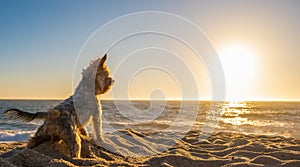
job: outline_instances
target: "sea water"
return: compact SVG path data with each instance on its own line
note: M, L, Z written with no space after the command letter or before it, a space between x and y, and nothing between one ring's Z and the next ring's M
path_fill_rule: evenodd
M300 139L300 102L220 102L198 101L124 101L102 100L103 116L102 115L104 133L116 131L122 129L135 129L141 131L154 131L158 132L167 131L178 131L183 132L191 130L201 130L205 131L209 126L210 132L223 131L242 133L248 133L268 135L278 135L288 137L292 137ZM0 142L15 141L21 141L28 140L34 133L37 127L41 125L44 121L38 120L27 123L7 118L2 115L4 111L10 108L16 108L30 112L45 112L61 102L58 100L0 100ZM92 126L87 126L88 131L92 133Z

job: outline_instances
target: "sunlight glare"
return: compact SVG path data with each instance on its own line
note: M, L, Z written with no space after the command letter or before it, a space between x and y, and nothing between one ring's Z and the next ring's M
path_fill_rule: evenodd
M255 54L252 49L251 49L244 45L238 44L225 47L225 48L219 52L219 56L223 67L226 83L228 98L228 100L244 100L239 98L240 97L244 97L245 93L247 93L247 89L250 87L254 80L254 76L256 69Z

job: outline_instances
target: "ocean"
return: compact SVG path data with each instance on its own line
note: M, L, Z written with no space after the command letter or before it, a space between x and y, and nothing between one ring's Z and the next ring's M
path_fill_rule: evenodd
M251 134L270 135L277 135L287 137L292 137L300 139L300 102L227 102L223 103L219 102L199 101L117 101L101 100L103 111L103 129L105 133L116 131L120 129L135 129L141 131L154 131L158 132L167 131L178 131L182 132L190 130L200 129L204 127L209 127L216 132L220 131ZM28 123L6 118L2 114L6 109L15 108L31 112L44 112L61 102L58 100L0 100L0 142L21 141L28 140L34 133L37 127L41 125L42 121L33 121ZM88 131L91 132L91 126L87 126Z

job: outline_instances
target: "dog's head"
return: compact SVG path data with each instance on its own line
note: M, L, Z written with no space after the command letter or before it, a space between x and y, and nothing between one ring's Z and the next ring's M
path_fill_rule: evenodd
M99 58L91 62L88 68L82 71L83 78L82 83L80 89L91 91L95 91L96 96L97 95L106 93L111 87L114 81L110 75L110 71L108 67L106 66L105 62L107 58L107 54L106 54L101 58ZM93 90L89 90L93 88L94 86L95 89Z
M101 59L97 69L95 81L95 88L96 94L103 94L108 91L111 87L114 81L110 75L110 71L108 67L106 66L105 62L107 58L107 54L105 54Z

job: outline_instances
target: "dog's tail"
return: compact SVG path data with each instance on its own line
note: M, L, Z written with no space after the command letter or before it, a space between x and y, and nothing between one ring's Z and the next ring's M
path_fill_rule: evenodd
M48 117L48 113L47 112L43 112L31 113L17 109L10 109L6 110L3 114L8 117L11 118L20 120L25 122L29 122L35 119L46 119Z

